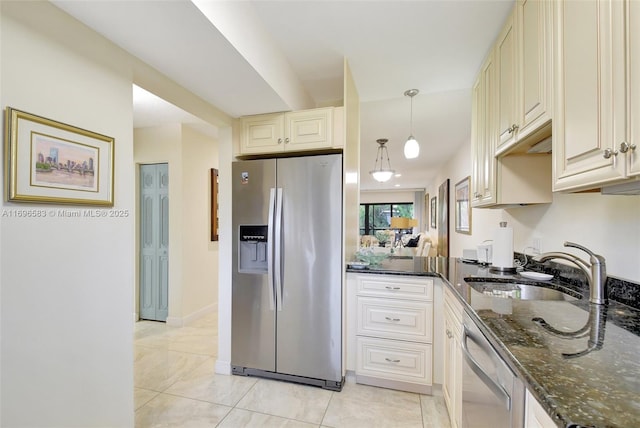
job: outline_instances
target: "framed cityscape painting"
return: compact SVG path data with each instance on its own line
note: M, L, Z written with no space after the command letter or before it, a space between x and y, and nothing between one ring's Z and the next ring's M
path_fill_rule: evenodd
M6 192L8 201L86 205L114 206L114 139L103 135L22 111L7 107L5 124L6 128L5 144L7 181Z

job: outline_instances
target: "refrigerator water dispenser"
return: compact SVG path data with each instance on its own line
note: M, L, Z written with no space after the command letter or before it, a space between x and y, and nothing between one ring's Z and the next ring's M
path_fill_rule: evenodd
M267 259L267 241L268 225L239 225L239 262L238 271L241 273L266 274L268 270Z

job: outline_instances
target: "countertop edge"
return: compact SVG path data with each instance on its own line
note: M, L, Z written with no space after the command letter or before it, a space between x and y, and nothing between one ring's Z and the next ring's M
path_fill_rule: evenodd
M514 373L523 380L524 385L542 406L558 427L563 428L573 426L573 424L557 411L557 404L551 399L548 391L538 382L528 372L519 362L515 356L511 353L503 343L484 322L480 318L475 311L460 294L458 289L445 278L441 275L438 275L449 289L454 292L456 298L462 305L465 311L472 319L492 345Z

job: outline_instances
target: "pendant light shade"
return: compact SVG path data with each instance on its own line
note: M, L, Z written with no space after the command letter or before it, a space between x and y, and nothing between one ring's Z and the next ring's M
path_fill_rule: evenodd
M419 93L419 90L415 89L412 89L405 91L404 95L410 97L411 101L410 131L410 135L406 142L404 146L404 154L405 158L410 159L416 158L419 154L420 148L419 144L413 135L413 128L412 124L413 118L413 97Z
M387 148L385 145L388 141L388 139L378 139L377 142L378 146L375 164L374 169L369 172L375 180L379 182L385 182L389 180L393 175L395 171L391 169L390 164ZM385 164L385 157L386 159L386 167Z

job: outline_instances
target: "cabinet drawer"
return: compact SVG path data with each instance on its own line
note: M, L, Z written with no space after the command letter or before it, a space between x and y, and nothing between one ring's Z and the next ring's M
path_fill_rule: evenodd
M432 342L432 330L433 306L431 302L422 302L364 297L358 297L358 315L357 334L395 339L415 341L427 343Z
M356 375L368 376L385 379L426 384L431 384L432 378L431 345L362 337L357 337L358 357Z
M358 294L362 295L399 298L415 300L422 300L433 301L433 279L419 279L399 278L384 276L363 276L358 278Z

